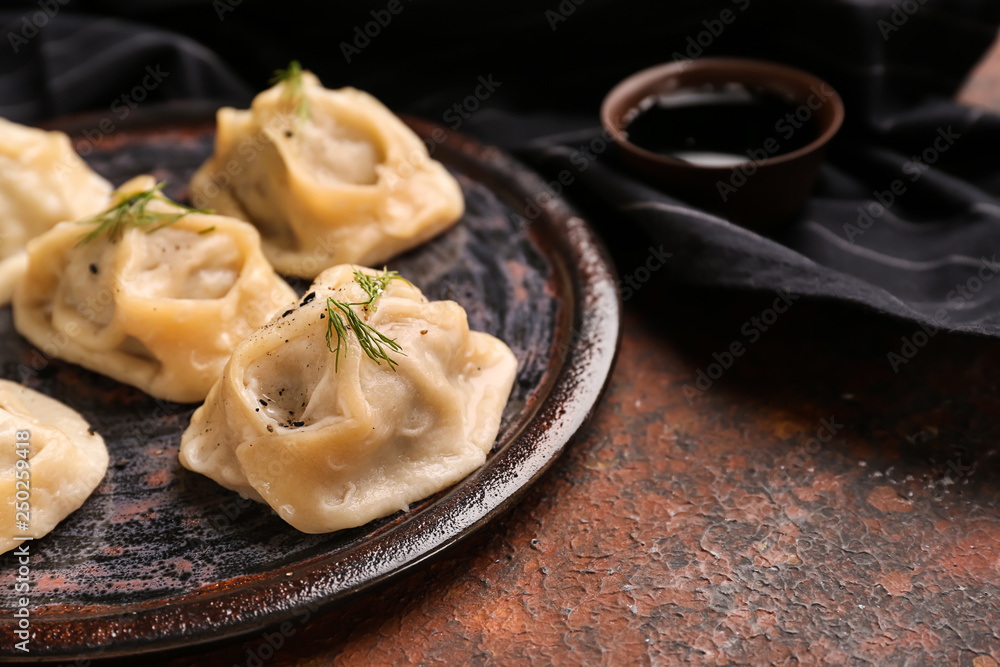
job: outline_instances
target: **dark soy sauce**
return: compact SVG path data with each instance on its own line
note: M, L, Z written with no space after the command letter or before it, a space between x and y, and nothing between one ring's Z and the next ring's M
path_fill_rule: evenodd
M809 144L818 137L818 129L811 110L773 93L732 83L720 85L681 89L662 95L646 97L626 118L625 130L630 142L642 148L701 166L730 166L792 152Z

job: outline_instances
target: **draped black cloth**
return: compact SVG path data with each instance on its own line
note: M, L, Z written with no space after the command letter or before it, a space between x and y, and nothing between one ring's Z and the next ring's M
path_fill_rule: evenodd
M586 0L516 1L485 7L447 0L387 0L337 6L300 2L251 3L240 0L160 0L153 2L40 0L6 4L0 15L0 115L26 123L80 110L122 110L166 100L197 99L246 105L272 71L296 57L331 87L351 85L368 90L397 110L418 114L515 152L550 180L566 169L573 179L561 192L607 233L622 224L637 225L672 255L663 268L676 280L706 285L776 290L849 301L931 327L1000 336L1000 116L954 103L954 93L997 35L1000 6L995 0L685 0L669 3ZM807 69L831 83L845 99L848 121L832 144L816 190L797 218L764 237L685 203L684 193L652 187L624 170L602 137L597 114L602 97L618 80L641 68L679 58L725 55L764 58ZM717 21L724 10L736 17L728 23Z

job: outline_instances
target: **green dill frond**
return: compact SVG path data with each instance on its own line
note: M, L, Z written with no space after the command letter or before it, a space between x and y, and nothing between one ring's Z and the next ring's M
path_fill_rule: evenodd
M335 371L339 371L339 358L342 347L346 357L347 351L348 330L353 330L362 349L368 357L378 364L384 359L394 371L398 363L389 356L390 352L395 352L405 355L400 345L394 340L382 334L363 321L352 307L359 306L376 313L375 301L385 290L390 281L396 279L405 280L396 272L383 269L382 274L371 276L358 270L354 270L354 279L369 297L369 301L349 303L337 301L332 297L327 298L327 327L326 340L328 348L335 356Z
M284 84L282 96L294 109L301 122L308 120L310 113L308 98L306 96L302 76L303 71L300 64L296 59L289 63L287 68L283 70L276 70L270 81L271 85Z
M376 312L376 308L374 302L377 298L386 288L389 282L394 279L405 280L395 271L389 271L384 267L382 273L376 276L371 276L358 270L354 270L354 280L359 284L369 297L369 301L365 304L372 312Z
M150 189L133 194L102 212L78 222L82 225L96 225L94 229L83 236L77 244L78 248L102 236L106 236L113 243L119 241L128 228L145 228L147 233L152 233L171 225L189 213L211 213L211 210L190 208L173 201L160 192L167 182L163 181ZM181 212L169 213L151 211L147 210L147 205L155 199L162 201L183 209Z
M335 371L339 371L339 358L342 347L346 357L348 330L353 330L363 351L370 358L378 364L384 359L394 371L398 363L389 356L390 351L404 354L401 347L396 341L385 336L363 321L351 307L358 304L342 303L329 296L327 301L328 321L328 328L326 337L328 349L335 354ZM336 346L334 347L333 337L336 336Z

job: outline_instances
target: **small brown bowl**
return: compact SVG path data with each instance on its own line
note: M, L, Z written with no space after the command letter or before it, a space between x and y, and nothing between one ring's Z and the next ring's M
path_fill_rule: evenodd
M844 118L844 105L838 93L822 80L804 71L774 63L738 58L707 58L698 60L672 62L641 71L620 82L603 100L601 118L605 129L618 146L620 155L629 168L652 183L663 186L680 197L714 211L743 226L762 230L789 219L803 206L816 182L827 144L840 128ZM817 137L805 146L791 152L770 154L749 146L761 159L748 157L746 162L730 166L704 166L644 149L629 141L627 125L645 100L685 89L720 87L730 84L777 95L793 105L800 121L807 115L815 122Z

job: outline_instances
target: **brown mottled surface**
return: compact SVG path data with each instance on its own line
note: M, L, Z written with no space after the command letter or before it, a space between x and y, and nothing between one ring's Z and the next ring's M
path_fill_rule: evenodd
M512 513L429 569L340 610L244 643L166 662L170 665L491 664L878 664L995 666L1000 656L1000 476L997 465L1000 443L1000 345L992 341L938 333L896 374L885 357L917 328L837 304L797 302L707 391L688 402L682 389L740 334L742 326L773 300L760 295L682 290L660 274L630 301L620 359L604 403L578 441ZM615 233L616 257L623 275L645 259L640 241ZM835 436L825 443L814 441L825 421Z
M669 284L650 285L631 303L621 355L607 398L581 439L510 515L433 567L352 605L269 637L282 647L267 665L520 663L525 664L766 664L955 664L985 666L1000 652L995 620L1000 618L1000 476L997 472L1000 350L994 342L940 334L895 375L885 357L912 328L846 307L797 303L712 388L689 404L682 387L739 333L743 322L769 304L757 296L709 292L672 292ZM173 665L257 664L247 652L271 656L267 638L169 662ZM826 418L837 434L827 444L810 443Z

